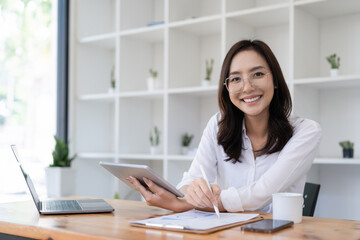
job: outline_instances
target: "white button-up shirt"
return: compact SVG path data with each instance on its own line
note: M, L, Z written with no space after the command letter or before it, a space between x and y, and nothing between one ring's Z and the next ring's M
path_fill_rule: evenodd
M188 172L185 172L182 180L177 187L179 189L185 185L189 185L191 181L202 177L199 165L203 165L205 172L210 183L216 182L221 189L221 200L224 207L228 212L251 211L272 212L272 193L285 192L303 193L307 173L309 170L316 155L320 143L321 135L321 129L318 123L311 120L294 117L290 117L290 123L294 128L294 132L291 138L280 152L258 156L255 161L252 146L250 140L246 134L246 129L243 121L243 148L240 158L241 162L232 163L232 161L223 161L228 158L222 146L217 143L218 122L220 118L220 113L216 113L209 121L205 129L202 137L195 157Z

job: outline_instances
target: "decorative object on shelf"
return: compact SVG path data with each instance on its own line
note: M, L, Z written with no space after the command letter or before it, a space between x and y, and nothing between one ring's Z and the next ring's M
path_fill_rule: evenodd
M115 91L116 84L115 75L115 69L114 65L112 66L111 75L110 88L108 89L108 93L114 93Z
M354 143L350 141L341 141L343 142L339 142L339 144L343 149L343 158L353 158L354 152Z
M326 58L329 63L331 66L330 75L333 77L340 75L339 74L340 61L340 57L336 57L338 56L334 53L335 54L330 55Z
M147 25L147 26L151 26L162 25L164 24L164 21L156 21L152 22L148 22Z
M186 133L182 135L182 147L181 152L183 155L187 155L189 150L189 146L194 136L192 135L188 135L190 134Z
M69 150L68 146L64 141L60 140L55 136L54 137L56 142L54 151L52 153L53 159L53 163L48 166L50 167L45 168L46 181L47 193L48 197L59 197L71 195L74 193L75 180L75 169L71 168L71 162L76 158L75 154L71 159L69 156Z
M157 127L158 126L155 126L153 131L150 132L150 151L151 155L154 155L158 153L158 148L160 141L160 132Z
M147 85L149 91L150 89L150 91L158 88L158 81L157 77L158 73L156 70L150 69L149 70L151 77L150 76L147 80Z
M213 69L213 67L214 59L209 60L211 61L207 60L206 61L206 76L204 80L202 81L202 85L205 86L209 86L210 84L211 76Z

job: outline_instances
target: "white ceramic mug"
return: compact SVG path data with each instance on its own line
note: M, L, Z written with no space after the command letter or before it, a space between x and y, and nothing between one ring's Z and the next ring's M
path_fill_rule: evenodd
M304 204L303 194L297 193L276 193L272 195L273 213L273 219L285 220L289 220L294 222L295 223L300 223L302 220L303 202Z

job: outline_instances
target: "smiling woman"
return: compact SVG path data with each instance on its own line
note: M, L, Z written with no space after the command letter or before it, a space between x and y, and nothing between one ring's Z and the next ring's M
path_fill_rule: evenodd
M222 211L236 212L241 211L249 211L272 212L271 198L273 193L282 192L303 193L306 175L310 168L315 157L320 142L321 134L320 126L312 120L290 117L292 105L289 91L277 60L269 47L263 42L259 40L243 40L234 44L225 57L222 67L219 84L218 99L220 111L211 118L204 132L196 155L188 172L184 176L178 187L185 195L184 199L178 199L150 181L147 183L151 191L145 189L136 179L132 179L132 183L136 186L149 204L170 209L176 211L182 211L194 208L212 211L215 204ZM211 186L211 192L202 176L200 165L204 166L204 170L210 182L217 182ZM152 192L161 193L156 195Z
M16 144L23 152L29 172L33 172L38 184L44 185L43 166L47 165L51 159L51 153L54 143L52 138L55 132L56 123L55 119L56 101L56 80L55 76L56 64L56 22L53 21L54 9L55 4L50 0L0 0L0 27L1 31L0 38L0 141L2 162L0 177L0 183L7 183L5 187L0 186L0 191L13 192L22 191L17 185L22 186L23 179L20 178L21 183L17 182L12 171L8 167L13 159L8 154L10 144Z

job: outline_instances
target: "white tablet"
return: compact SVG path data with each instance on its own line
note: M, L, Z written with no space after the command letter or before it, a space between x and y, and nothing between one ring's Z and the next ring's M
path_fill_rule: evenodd
M130 164L115 163L105 162L100 162L99 164L115 176L132 188L135 189L135 187L125 179L131 176L137 178L142 185L146 188L148 188L143 180L143 176L151 180L155 183L173 194L178 197L184 197L184 195L167 181L160 176L154 171L146 165Z

